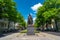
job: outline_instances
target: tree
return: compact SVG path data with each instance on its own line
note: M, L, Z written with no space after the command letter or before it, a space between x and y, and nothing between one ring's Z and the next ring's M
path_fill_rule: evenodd
M58 1L60 0L55 1L57 0L47 0L49 1L46 0L43 5L43 6L38 8L37 15L37 20L36 18L37 22L35 23L39 23L38 22L40 23L36 25L42 24L41 25L45 23L47 24L52 21L50 20L53 19L54 19L56 24L56 30L58 30L57 25L57 20L60 19L59 16L56 16L60 14L59 10L60 8L60 3Z
M56 15L59 15L60 13L59 13L59 9L60 9L60 2L58 2L59 0L50 0L49 1L45 3L45 7L50 10L47 11L47 13L49 14L47 17L49 19L49 18L52 18L49 20L54 19L55 20L55 25L56 25L56 31L58 31L57 21L60 19L59 16ZM45 15L46 15L46 12ZM48 7L47 6L48 6ZM50 16L49 16L50 15Z
M18 22L23 26L25 26L25 22L23 17L20 12L17 11L16 4L13 0L0 0L0 18L7 18L9 22L12 21L15 23ZM9 25L8 28L9 30Z

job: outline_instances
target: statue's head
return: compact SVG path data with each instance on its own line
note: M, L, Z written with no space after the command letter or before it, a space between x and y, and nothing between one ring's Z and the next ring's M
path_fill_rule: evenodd
M31 14L29 14L28 19L28 24L33 24L33 20Z
M28 15L31 16L31 14Z

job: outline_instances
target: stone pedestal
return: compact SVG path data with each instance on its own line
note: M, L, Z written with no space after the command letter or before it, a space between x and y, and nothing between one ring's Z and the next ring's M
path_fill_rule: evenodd
M27 35L35 35L34 28L32 25L28 25L27 30Z

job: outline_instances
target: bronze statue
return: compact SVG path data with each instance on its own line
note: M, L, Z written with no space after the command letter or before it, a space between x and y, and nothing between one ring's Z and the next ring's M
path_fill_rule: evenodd
M29 13L28 20L28 24L27 31L27 35L35 35L33 24L33 19L31 15Z
M28 25L31 24L33 24L33 20L31 15L29 13L28 20Z

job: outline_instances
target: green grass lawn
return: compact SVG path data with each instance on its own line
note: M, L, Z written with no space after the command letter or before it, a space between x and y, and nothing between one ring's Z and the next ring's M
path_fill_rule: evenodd
M19 33L27 33L27 30L23 30ZM39 31L34 30L35 33L39 33Z

